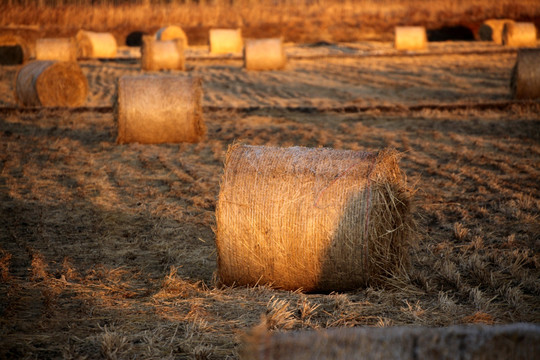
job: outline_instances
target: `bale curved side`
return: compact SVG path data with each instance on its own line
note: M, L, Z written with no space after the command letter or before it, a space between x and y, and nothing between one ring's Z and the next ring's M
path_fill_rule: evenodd
M121 144L134 142L150 144L161 143L198 142L204 137L206 130L202 114L202 86L200 78L188 78L173 76L142 75L144 76L123 76L118 81L115 108L115 116L118 126L118 133L117 142Z
M244 67L249 70L274 70L283 69L286 65L287 60L283 45L282 39L278 38L273 38L271 39L251 39L245 41L244 52Z
M5 65L16 65L25 63L30 57L31 53L30 44L23 38L21 36L9 34L0 34L0 64Z
M112 58L116 57L117 51L117 45L116 40L111 33L103 33L80 30L76 35L78 51L78 58Z
M156 32L155 37L156 40L165 41L169 40L182 39L183 41L183 47L186 48L188 47L188 40L187 36L183 30L184 29L174 25L166 26L161 28Z
M159 41L150 36L145 36L143 39L143 45L141 48L141 66L143 70L149 71L170 69L171 70L185 70L185 60L184 55L183 40L179 38L173 40Z
M243 49L243 44L242 33L241 29L211 29L209 33L210 53L215 54L241 53Z
M46 60L69 61L75 62L77 59L77 47L76 42L74 38L42 38L36 40L36 60Z
M537 31L534 23L518 22L512 22L510 23L505 23L503 28L502 39L503 45L515 47L535 47L537 43Z
M540 99L540 49L523 49L518 52L517 59L512 71L510 86L512 97L516 99Z
M425 28L422 26L399 26L395 28L394 47L399 50L418 50L425 49L427 45L427 36Z
M502 43L502 34L505 23L513 23L514 21L510 19L489 19L484 22L480 27L478 31L478 36L480 40L485 41L491 41L496 44L501 45Z

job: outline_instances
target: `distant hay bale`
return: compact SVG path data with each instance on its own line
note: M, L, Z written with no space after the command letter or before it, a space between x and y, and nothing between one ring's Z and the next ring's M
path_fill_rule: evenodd
M78 64L74 62L40 61L33 61L22 67L16 75L15 88L15 96L19 104L24 106L63 107L75 107L84 104L86 98L88 93L88 83L86 78Z
M13 44L10 39L4 46L19 45L24 53L24 61L35 57L35 46L36 40L41 33L39 26L31 25L9 25L7 26L0 26L0 39L4 38L4 40L0 40L0 47L3 46L5 39L15 38L17 40ZM0 62L1 64L4 57L0 56Z
M81 30L77 33L76 37L78 49L78 58L112 58L116 57L117 51L117 45L115 37L110 33L101 33Z
M395 29L395 34L394 45L396 49L401 50L418 50L425 49L427 45L427 37L425 28L422 26L396 26Z
M513 23L514 21L510 19L490 19L485 21L480 27L478 31L478 35L480 40L485 41L491 41L498 45L502 45L502 36L503 28L506 23Z
M521 49L518 53L517 59L512 71L510 86L512 97L516 99L540 99L540 49Z
M188 39L185 33L180 27L172 25L172 26L163 27L158 30L155 35L155 40L165 41L169 40L182 39L183 41L183 45L184 49L188 47Z
M243 49L243 44L242 33L241 29L211 29L209 35L210 49L210 53L215 54L237 53L241 53Z
M515 47L535 47L537 43L537 31L534 23L516 22L512 22L504 24L502 38L503 45Z
M536 324L515 323L506 325L460 325L436 328L426 327L397 327L375 328L371 327L335 328L316 331L302 331L269 333L260 327L245 337L240 350L240 358L244 360L274 360L283 359L306 360L337 360L362 359L366 360L385 359L411 360L416 359L461 359L528 360L537 358L540 351L540 326Z
M143 70L151 71L168 69L173 70L184 70L185 66L184 55L184 41L180 38L164 41L155 40L153 36L143 36L143 45L141 49L141 65Z
M150 144L160 143L199 142L205 134L206 130L202 114L202 98L203 92L200 78L189 78L173 76L142 75L144 76L123 76L118 80L117 89L117 97L115 105L115 115L118 125L118 133L117 142L121 144L134 142Z
M76 42L74 38L42 38L36 40L36 60L47 60L70 61L77 61L77 46Z
M259 146L236 145L229 148L216 211L217 233L218 272L221 283L228 285L244 285L267 284L280 289L312 291L344 291L379 282L389 274L395 274L406 267L411 223L408 193L405 188L405 181L397 163L398 157L394 151L382 151L378 154L322 148L279 148Z
M282 39L278 38L273 38L269 39L251 39L245 41L244 54L244 65L247 70L274 70L283 69L286 65L287 60L283 45Z
M2 35L0 33L0 65L17 65L22 64L28 60L30 56L30 49L28 44L25 39L17 35L6 34Z

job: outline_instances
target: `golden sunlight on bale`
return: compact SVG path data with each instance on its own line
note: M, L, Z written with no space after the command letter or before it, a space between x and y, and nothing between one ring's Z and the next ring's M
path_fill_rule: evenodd
M201 140L205 134L206 130L202 114L202 98L203 92L200 78L189 78L174 76L142 75L144 76L126 76L119 78L117 86L117 96L115 106L115 115L118 125L118 133L117 142L121 144L134 142L150 144L160 143L197 142Z
M28 60L30 56L30 51L29 44L22 37L15 35L11 35L0 35L0 65L17 65L22 64Z
M266 284L279 289L313 291L344 291L383 281L386 275L395 274L406 267L411 223L408 194L403 175L398 166L398 155L392 151L372 153L321 148L279 148L259 146L235 145L228 150L216 213L217 231L218 273L221 282L227 285L245 285Z
M503 28L502 40L503 44L507 46L518 47L535 47L537 43L537 31L534 23L517 22L515 23L506 23Z
M211 29L209 35L210 49L210 53L215 54L237 53L241 53L243 49L243 44L242 33L241 29Z
M116 40L111 33L101 33L81 30L77 33L76 37L78 49L78 58L114 58L117 54L117 45Z
M395 28L395 34L394 45L396 49L401 50L418 50L425 49L427 45L427 37L425 28L421 26L399 26Z
M491 41L497 44L502 45L502 34L505 23L513 23L514 21L510 19L489 19L484 22L480 27L478 31L478 36L480 40L485 41Z
M244 65L247 70L272 70L283 69L286 65L287 60L283 45L282 39L278 38L273 38L269 39L251 39L245 41L244 54Z
M169 40L182 39L184 48L188 48L188 40L186 34L180 27L172 25L174 26L169 26L163 27L158 30L155 35L155 40L165 41Z
M518 53L517 59L512 71L510 86L512 97L516 99L540 99L540 49L521 49Z
M171 70L184 70L185 66L184 55L184 42L182 38L164 41L155 40L153 36L144 36L141 51L141 66L143 70L149 71L170 69Z
M74 38L42 38L36 40L36 60L47 60L70 61L77 61L77 47L76 42Z
M35 61L29 63L21 68L16 76L15 96L19 104L24 106L63 107L76 107L84 104L88 93L88 82L79 65L75 62Z
M244 337L240 350L240 358L244 360L270 360L287 359L306 360L316 359L320 360L371 359L399 359L403 360L424 359L508 359L523 360L534 359L540 351L540 326L535 324L516 323L504 325L459 325L447 327L394 327L378 328L370 327L336 328L314 331L275 332L271 333L265 330L263 326L258 326Z

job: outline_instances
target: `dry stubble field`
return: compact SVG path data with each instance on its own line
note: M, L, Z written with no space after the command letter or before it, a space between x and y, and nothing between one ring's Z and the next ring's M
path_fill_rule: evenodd
M469 323L540 322L540 103L509 103L509 80L516 52L482 54L347 58L292 59L284 72L246 72L240 60L189 60L187 72L173 72L181 76L202 76L207 138L199 144L116 145L116 123L107 107L112 105L116 77L141 73L138 61L82 61L81 65L91 84L87 109L24 111L13 110L12 81L18 67L0 67L0 315L0 358L182 358L213 359L236 358L242 335L265 318L270 331L355 326L425 325L434 326ZM419 228L411 253L412 267L407 278L389 279L388 284L345 293L313 294L280 291L261 286L246 288L221 287L216 283L215 208L226 149L234 142L260 145L326 147L372 151L392 146L402 153L401 166L415 191L413 212ZM356 112L336 111L351 104L360 107ZM289 53L321 50L289 47Z

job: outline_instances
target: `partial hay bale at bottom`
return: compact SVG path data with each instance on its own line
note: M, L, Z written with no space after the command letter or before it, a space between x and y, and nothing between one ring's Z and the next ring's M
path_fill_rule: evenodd
M162 143L197 142L204 137L206 130L202 114L202 86L200 78L189 78L174 76L144 75L140 76L124 76L119 79L117 85L117 95L115 105L115 117L118 124L118 135L117 140L119 144L136 142L150 144Z
M396 26L395 29L394 47L399 50L418 50L425 49L427 45L427 37L425 28L422 26Z
M36 40L36 60L46 60L69 61L75 62L77 59L77 46L76 42L74 38L41 38Z
M535 324L518 323L514 324L489 326L485 325L461 325L437 328L425 327L398 327L376 328L370 327L338 328L315 331L300 331L277 333L268 333L261 325L245 338L240 350L240 358L244 360L271 360L286 359L305 360L386 359L399 359L403 360L424 359L501 359L529 360L535 358L540 352L540 326Z
M490 19L485 21L480 27L478 31L478 36L480 40L485 41L491 41L496 44L501 45L502 43L502 36L504 25L508 23L513 23L514 21L510 19Z
M112 58L116 57L117 51L117 45L115 37L110 33L102 33L80 30L76 35L78 51L78 58Z
M141 48L141 66L143 70L149 70L147 71L168 69L173 70L184 70L185 68L184 48L182 39L177 39L165 41L160 41L156 40L151 36L143 36L143 45Z
M269 39L250 39L245 41L244 50L244 65L247 70L276 70L283 69L286 65L287 60L283 45L282 39L278 38L273 38Z
M409 200L404 177L398 166L398 155L392 151L372 153L321 148L280 148L260 146L235 145L228 150L216 212L216 242L218 257L218 273L220 282L227 285L245 285L266 284L280 289L293 290L302 289L307 292L343 291L383 282L388 275L396 274L407 268L411 223Z
M215 54L241 53L243 49L243 44L242 33L241 29L211 29L209 33L209 37L210 53Z
M180 27L173 25L170 26L166 26L161 28L156 32L155 37L156 40L165 41L169 40L182 39L184 49L188 47L188 40L187 36L183 30Z
M516 62L512 70L512 72L510 84L511 94L514 99L540 99L540 49L521 49L518 53Z
M535 47L537 43L537 31L534 23L518 22L512 22L510 23L505 23L503 29L502 39L503 45L515 47Z
M30 51L29 44L21 37L16 35L6 34L0 34L0 65L17 65L22 64L28 60L30 56Z
M17 74L15 84L15 96L18 103L24 106L65 107L76 107L84 104L88 93L88 82L79 65L75 62L38 61L34 61L22 67Z

